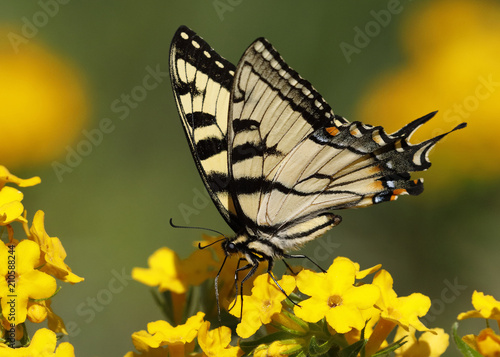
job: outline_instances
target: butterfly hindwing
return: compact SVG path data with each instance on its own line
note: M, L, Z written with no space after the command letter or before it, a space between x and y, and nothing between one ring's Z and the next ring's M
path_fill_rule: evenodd
M313 86L287 65L277 51L264 39L258 39L246 51L237 66L230 105L228 132L229 156L229 170L234 183L233 197L238 217L244 221L249 234L269 240L275 246L287 251L315 238L340 222L340 217L329 213L333 210L371 205L393 199L402 194L419 194L423 189L422 180L411 180L409 172L426 170L430 165L427 156L428 151L446 134L413 146L406 141L416 129L436 113L430 114L414 121L392 135L387 134L382 127L374 127L358 122L349 123L346 119L333 114L330 107Z

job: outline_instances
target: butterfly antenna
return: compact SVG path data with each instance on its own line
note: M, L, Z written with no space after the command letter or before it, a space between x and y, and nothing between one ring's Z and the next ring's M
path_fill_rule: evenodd
M218 240L207 245L201 247L201 243L198 243L198 248L200 249L204 249L224 240L230 240L227 236L220 232L219 231L208 228L203 227L199 227L193 226L194 227L188 226L183 226L177 225L173 223L173 219L171 217L170 221L170 225L174 228L193 229L205 230L216 233L223 236L224 238Z

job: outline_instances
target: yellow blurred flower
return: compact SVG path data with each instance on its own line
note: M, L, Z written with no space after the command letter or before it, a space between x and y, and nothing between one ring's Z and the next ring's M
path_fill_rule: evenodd
M35 213L32 224L28 234L28 237L39 245L42 252L41 258L43 266L39 269L42 271L53 276L62 281L74 284L83 281L84 279L72 273L71 269L64 261L67 255L65 250L58 237L51 237L46 233L44 225L44 212L40 210Z
M231 331L227 326L222 326L209 332L210 322L204 321L198 331L198 343L203 351L205 356L214 357L240 357L244 353L238 346L234 347L230 345L231 339Z
M17 50L9 43L0 41L0 150L2 163L10 167L17 167L36 164L42 164L55 159L65 151L66 146L70 145L80 134L88 118L88 101L81 75L64 59L31 40ZM0 38L6 39L9 29L0 29Z
M166 350L160 347L168 346L168 356L185 356L187 352L191 352L194 348L193 341L197 335L199 330L203 323L204 313L199 312L194 316L188 318L185 324L174 327L167 322L161 320L154 322L148 323L147 327L147 331L143 330L133 333L132 336L133 343L137 350L145 353L140 355L133 352L126 353L126 356L164 356L167 354Z
M36 331L29 346L13 349L2 343L0 345L0 357L51 357L75 357L74 348L70 343L64 342L57 346L57 337L54 332L45 328Z
M492 319L496 320L500 322L500 302L496 300L493 296L487 295L481 292L474 291L472 297L472 303L475 309L471 311L465 312L458 315L458 320L461 320L469 318L477 318Z
M168 290L178 294L185 293L191 285L199 285L208 278L215 278L215 268L218 264L213 259L210 251L206 250L196 250L191 256L184 260L179 259L176 253L168 248L164 247L159 249L150 256L148 260L149 268L133 268L132 273L133 279L149 286L159 286L159 291L162 292Z
M338 333L346 333L354 329L361 330L366 322L361 312L372 307L380 296L379 288L370 284L355 286L355 278L360 268L347 258L337 257L326 273L318 273L307 270L301 271L296 278L299 290L311 297L299 303L302 306L294 306L295 315L305 321L314 323L325 317L329 325Z
M258 276L254 281L251 295L245 295L242 302L238 296L234 302L230 313L236 317L240 317L241 311L241 305L243 302L243 308L241 320L237 327L236 332L241 338L247 338L253 335L263 324L271 323L273 315L281 313L282 307L282 301L287 298L267 273ZM295 279L291 276L285 275L278 282L288 296L295 288Z
M500 142L496 136L500 128L500 69L498 61L500 57L500 4L494 1L472 0L439 0L426 3L407 20L402 37L409 58L405 66L386 73L373 82L360 104L360 120L371 124L382 125L391 131L412 119L435 110L440 110L439 115L415 134L416 142L444 132L464 121L468 122L467 129L443 140L447 143L440 145L433 158L433 162L439 162L439 175L433 175L433 180L448 185L451 177L460 172L464 177L491 178L500 176L500 165L496 164L499 158Z
M415 328L410 327L409 331L399 327L394 338L394 342L406 336L406 343L395 351L395 356L408 357L439 357L445 352L449 345L449 335L441 328L435 328L421 334L418 340L415 335Z
M56 291L57 286L54 278L38 270L40 259L40 248L35 242L28 240L24 240L14 247L14 255L4 243L0 241L0 276L0 294L2 311L11 311L11 306L15 306L13 314L7 317L10 323L18 324L25 321L27 313L28 299L46 299L51 297ZM15 264L15 269L10 271L8 263L9 256L14 256ZM13 285L9 284L8 277L11 271L15 271L15 280ZM11 297L8 295L16 295L16 297Z

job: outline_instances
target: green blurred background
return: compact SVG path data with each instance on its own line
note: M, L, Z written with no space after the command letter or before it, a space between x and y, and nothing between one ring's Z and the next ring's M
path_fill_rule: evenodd
M429 111L410 91L414 83L406 81L412 106L404 108L409 114L388 125L375 110L371 118L359 117L361 101L382 75L409 62L401 36L407 22L433 1L364 0L349 2L250 1L236 0L171 2L167 1L57 1L42 0L38 2L0 2L0 25L8 26L8 31L21 34L27 20L44 24L28 42L40 44L78 70L88 96L89 118L69 147L75 148L85 137L82 130L93 131L108 117L114 128L67 172L57 176L53 160L66 165L67 147L63 147L60 155L42 163L8 168L20 177L40 175L42 185L24 189L24 203L30 220L37 209L45 210L48 234L60 238L68 254L66 263L86 281L72 286L65 284L53 301L53 310L64 319L71 334L63 340L72 342L78 356L121 356L133 348L130 335L162 317L147 287L131 280L129 274L133 267L146 267L148 258L158 247L169 246L185 257L194 249L191 243L201 237L197 230L174 230L167 221L211 228L230 234L230 230L207 197L188 148L167 77L125 113L112 105L142 84L148 67L167 72L170 40L180 24L189 25L221 54L235 64L249 44L260 35L268 38L291 66L312 83L338 113L352 120L363 119L372 124L385 124L392 130ZM500 196L498 189L498 150L470 128L456 133L430 155L434 165L424 176L427 190L419 197L402 197L397 202L363 209L341 212L343 223L302 250L326 268L337 255L346 256L366 267L380 263L394 276L396 292L401 296L420 291L434 300L427 325L449 330L458 313L471 309L470 299L474 289L500 297L498 281L499 264ZM372 28L373 36L347 58L341 47L342 42L355 46L356 27L366 34L366 25L376 20L374 14L395 5L401 10L391 14L391 19ZM463 149L462 140L484 144L485 150L476 153ZM487 160L493 169L488 175L480 176L485 167L474 167L476 156ZM453 124L438 116L426 126L451 129ZM467 118L488 133L490 124L472 114ZM454 153L453 160L438 154L447 144ZM462 333L475 331L468 322L462 324ZM380 101L377 106L383 111L387 101ZM1 140L9 140L5 133L0 133ZM450 347L448 355L455 355L454 347ZM442 109L437 102L433 109Z

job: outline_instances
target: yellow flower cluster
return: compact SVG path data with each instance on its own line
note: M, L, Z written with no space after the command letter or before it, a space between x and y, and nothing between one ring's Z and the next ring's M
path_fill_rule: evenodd
M244 352L238 347L234 347L230 346L231 338L231 330L225 326L209 331L210 326L210 322L204 320L205 313L199 312L194 316L188 318L185 324L174 327L165 321L157 321L148 324L148 331L138 331L131 336L136 349L143 353L128 352L124 357L155 356L164 356L167 352L163 346L168 346L168 356L175 357L180 356L207 356L240 357ZM199 345L204 352L197 354L192 353L194 349L194 340L196 337Z
M258 356L305 356L313 354L319 355L333 349L354 351L354 357L362 350L364 356L368 357L380 351L396 351L397 356L440 356L449 345L449 336L441 329L428 329L418 319L426 314L431 305L430 298L418 293L399 298L393 288L393 281L390 274L378 265L361 271L359 265L344 257L337 257L325 274L303 269L296 276L284 275L279 281L269 274L258 275L254 280L251 292L245 291L241 300L232 289L233 301L225 306L229 313L239 319L235 323L229 315L224 316L223 323L230 325L240 338L239 347L231 347L231 329L223 326L209 333L219 338L207 344L207 331L203 319L212 320L216 311L211 308L187 319L185 324L174 327L166 321L158 321L148 324L148 330L134 333L132 339L141 356L157 356L167 348L169 355L182 356L197 350L204 356L239 356L243 353ZM203 285L202 279L209 279L214 277L220 256L198 252L184 260L179 259L176 254L167 248L162 248L149 259L150 269L134 269L132 277L151 286L158 286L161 292L173 294L189 294L191 284ZM234 269L229 271L230 279L221 278L222 285L235 286ZM386 341L395 327L399 327L394 341ZM361 281L374 273L372 283ZM130 351L125 357L140 356ZM423 332L418 339L414 336L416 331ZM191 266L189 270L181 271L181 267ZM202 296L214 293L204 290ZM403 339L408 342L401 349ZM203 244L208 244L215 239L210 239ZM194 344L197 336L198 347Z
M472 298L472 303L475 309L471 311L465 312L458 315L458 320L462 320L472 318L479 318L495 320L499 329L500 329L500 301L497 301L493 296L487 295L481 292L474 291ZM472 334L463 337L463 341L472 349L479 352L483 357L496 357L500 356L500 335L491 328L486 326L477 336ZM474 354L468 353L472 356Z
M0 241L0 277L0 302L2 314L0 330L5 342L0 344L0 356L32 356L36 355L51 356L74 356L73 347L68 343L61 343L54 355L57 340L56 333L67 334L64 323L61 318L54 313L51 307L51 299L58 291L56 279L73 284L84 280L73 273L64 261L66 253L58 237L50 237L46 232L44 226L44 212L40 210L36 213L30 227L22 202L23 195L19 190L5 184L15 184L20 187L28 187L40 183L40 178L21 179L11 174L4 166L0 166L0 225L3 232L7 232L7 243ZM25 347L29 342L25 324L26 319L34 323L40 323L47 320L48 329L42 328L35 333L29 346ZM13 224L20 224L27 238L21 240L15 239ZM14 350L11 347L21 347Z

